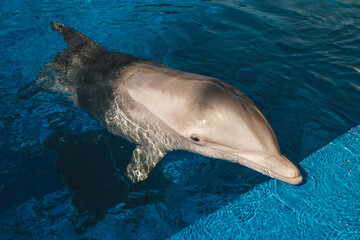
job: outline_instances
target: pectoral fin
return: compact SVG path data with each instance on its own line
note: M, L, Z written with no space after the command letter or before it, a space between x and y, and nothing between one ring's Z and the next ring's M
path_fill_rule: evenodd
M165 153L159 149L154 149L146 147L147 146L138 145L134 151L133 152L130 163L127 167L126 175L133 183L145 180L153 169L161 160L164 157Z

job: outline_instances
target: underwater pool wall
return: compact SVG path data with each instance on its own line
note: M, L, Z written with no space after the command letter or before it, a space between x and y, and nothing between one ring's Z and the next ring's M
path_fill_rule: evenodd
M274 179L259 185L225 207L201 219L194 224L184 229L170 238L174 240L185 239L359 239L360 229L360 124L343 135L334 140L324 147L303 160L300 164L306 180L302 186L293 186Z

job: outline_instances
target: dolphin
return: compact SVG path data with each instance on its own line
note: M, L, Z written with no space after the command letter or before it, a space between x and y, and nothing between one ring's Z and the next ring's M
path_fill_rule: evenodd
M281 154L277 139L271 127L264 116L255 105L244 93L222 81L210 77L179 71L157 62L150 61L119 52L110 52L89 38L77 31L62 24L50 22L51 28L63 35L68 47L55 56L54 60L44 65L44 69L40 72L36 83L44 89L68 94L70 99L82 110L86 112L112 133L137 144L125 174L133 183L145 180L153 169L170 150L185 150L212 158L221 159L240 164L266 175L294 185L300 184L303 178L299 170L294 164Z

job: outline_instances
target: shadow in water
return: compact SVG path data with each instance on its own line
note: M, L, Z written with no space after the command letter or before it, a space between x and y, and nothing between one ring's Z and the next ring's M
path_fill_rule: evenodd
M76 210L72 218L72 223L78 233L87 233L88 227L95 226L102 219L113 231L121 232L121 239L136 239L143 236L147 239L164 239L193 223L235 200L242 194L248 191L258 184L270 178L240 165L216 159L211 159L192 153L180 151L169 153L153 171L148 179L142 182L133 184L124 176L125 171L135 145L121 138L116 137L104 130L95 130L73 136L64 132L59 132L50 136L44 144L47 148L57 153L58 157L56 163L57 173L63 176L69 190L72 194L72 204ZM101 227L93 230L102 232Z
M160 170L156 167L147 181L133 184L124 176L125 170L130 158L135 145L121 138L113 136L105 130L96 130L77 135L70 135L63 132L56 133L50 136L44 144L47 148L57 153L58 157L56 164L57 173L63 176L66 182L68 189L72 194L72 204L76 209L76 213L72 220L77 232L81 233L85 231L87 227L93 225L104 217L108 209L113 207L120 203L124 204L123 209L128 209L158 201L169 182L164 179Z

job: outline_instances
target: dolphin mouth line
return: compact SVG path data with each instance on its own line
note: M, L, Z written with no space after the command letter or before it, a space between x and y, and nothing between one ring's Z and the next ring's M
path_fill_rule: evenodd
M236 160L229 160L232 162L240 164L245 166L251 169L261 173L272 178L275 178L284 182L294 185L298 185L302 183L303 178L299 170L299 176L291 177L287 177L280 174L275 171L269 169L245 158L244 157L239 155L240 154L232 151L228 152L217 148L216 149L221 151L225 153L241 159L241 162L237 162ZM287 160L291 163L288 159ZM229 149L233 150L230 148L229 148Z
M242 159L244 161L240 164L244 163L244 166L246 166L250 168L272 178L275 178L284 182L294 185L298 185L302 182L303 178L301 175L294 177L287 177L280 174L263 166L260 165L248 160L243 157L233 154L231 154L237 157Z
M248 160L243 157L233 154L231 155L233 155L240 158L245 162L244 166L246 166L250 168L263 174L272 178L276 178L277 179L293 185L297 185L301 183L303 179L301 175L300 176L292 177L287 177L282 175L265 167L255 163Z

